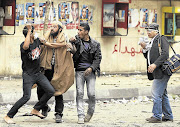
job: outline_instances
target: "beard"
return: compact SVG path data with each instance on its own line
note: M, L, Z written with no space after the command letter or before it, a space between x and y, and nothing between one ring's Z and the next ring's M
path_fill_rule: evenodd
M58 31L53 33L51 31L51 36L53 36L53 38L57 36L59 32L59 29Z

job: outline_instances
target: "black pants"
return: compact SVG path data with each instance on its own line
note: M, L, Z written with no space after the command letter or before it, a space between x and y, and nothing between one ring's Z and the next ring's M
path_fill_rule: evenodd
M50 98L54 95L55 91L54 89L48 80L43 74L39 72L40 73L38 73L31 75L26 74L28 73L23 73L22 78L23 76L23 97L17 101L14 105L10 110L7 115L8 116L11 118L13 118L16 113L18 112L19 108L20 108L30 99L32 86L36 83L37 84L42 88L45 93L43 95L35 105L34 108L35 109L39 111L43 106L44 108L44 106Z
M63 100L63 95L58 95L60 96L55 96L55 113L56 111L55 116L57 114L61 115L62 118L63 114L64 105ZM53 77L54 71L54 66L52 66L52 70L47 70L45 71L45 75L49 81L51 81ZM38 99L42 99L41 98L45 92L42 88L38 86L37 90L38 98ZM42 110L46 110L48 107L47 103L42 109Z

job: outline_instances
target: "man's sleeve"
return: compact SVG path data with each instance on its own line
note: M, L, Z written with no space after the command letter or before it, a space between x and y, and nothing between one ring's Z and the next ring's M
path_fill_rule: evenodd
M94 72L97 68L98 68L101 62L102 57L100 44L99 42L97 45L97 51L96 49L95 54L92 65L90 66Z
M29 50L29 48L26 50L23 49L24 42L22 43L21 43L20 47L20 51L23 53L27 53Z
M147 60L147 52L142 54L144 55L144 56Z
M37 42L38 41L40 45L44 45L45 44L41 42L39 38L37 38Z
M69 41L69 44L70 42L73 48L70 52L73 54L75 54L77 50L78 40L77 40L74 42Z
M169 55L169 43L165 37L163 35L161 38L161 50L162 48L161 54L158 58L154 63L157 67L158 67L164 63L164 61L168 59Z

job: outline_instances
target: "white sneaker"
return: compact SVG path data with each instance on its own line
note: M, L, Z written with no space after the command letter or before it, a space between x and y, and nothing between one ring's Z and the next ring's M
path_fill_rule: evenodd
M78 124L84 124L84 118L78 118Z
M84 121L87 122L89 122L92 117L92 115L87 114L85 117Z

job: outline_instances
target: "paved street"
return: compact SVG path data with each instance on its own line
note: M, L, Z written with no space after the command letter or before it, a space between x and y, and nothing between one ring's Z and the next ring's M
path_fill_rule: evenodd
M118 100L114 100L112 99L108 101L97 101L96 106L96 110L94 115L91 121L82 125L77 124L77 117L76 106L74 102L69 102L65 103L64 115L63 118L64 122L62 123L55 123L54 118L54 104L49 104L52 109L47 118L43 120L38 118L34 116L21 116L24 114L31 111L31 110L33 106L31 105L26 105L22 107L14 118L14 121L17 123L14 125L8 125L3 121L3 117L7 113L9 109L12 105L4 105L0 107L0 127L61 127L114 127L176 127L180 126L180 101L179 96L171 96L170 94L171 106L173 111L174 117L174 122L166 122L154 124L155 123L146 123L145 118L149 117L153 114L151 113L152 107L152 100L145 97L132 98L131 100L124 100L126 99ZM87 103L85 103L85 106L87 110Z
M103 75L99 77L97 77L96 84L96 99L108 99L117 98L115 99L124 98L129 98L141 96L151 96L151 89L152 81L147 80L147 76L140 73L138 73L134 75L125 74L113 75ZM0 79L0 104L14 104L18 99L22 97L22 79L20 78L7 77L3 77L1 78ZM180 73L177 73L172 76L171 77L168 83L168 93L174 95L180 95ZM63 95L64 99L64 100L73 101L75 100L76 96L76 88L75 84ZM32 103L37 102L37 97L36 88L32 89L32 93L31 98L28 102L28 103ZM88 98L86 93L84 98ZM54 101L54 98L50 99Z
M22 96L22 79L17 78L5 77L0 79L0 127L63 127L176 127L180 126L180 99L178 95L180 95L180 73L174 74L171 78L168 84L168 91L171 105L174 116L174 122L165 122L157 124L147 123L145 119L152 116L152 100L146 97L152 95L150 94L152 81L148 80L146 75L139 74L135 75L105 75L98 78L96 84L96 96L97 100L95 113L91 121L82 125L77 124L77 116L76 105L74 101L76 95L75 89L75 85L72 86L64 96L65 104L64 114L63 118L64 122L59 124L55 123L54 116L54 98L51 99L50 104L51 109L52 109L47 118L43 120L35 117L36 116L21 116L24 114L31 111L34 105L26 105L22 107L14 118L14 121L17 123L14 125L7 125L3 120L3 118L9 110L13 104ZM34 104L37 100L37 96L36 89L33 89L31 99L27 104ZM87 98L86 91L85 93L85 98ZM86 109L87 109L87 104L85 105ZM111 98L117 98L114 100ZM127 98L125 99L121 98Z

